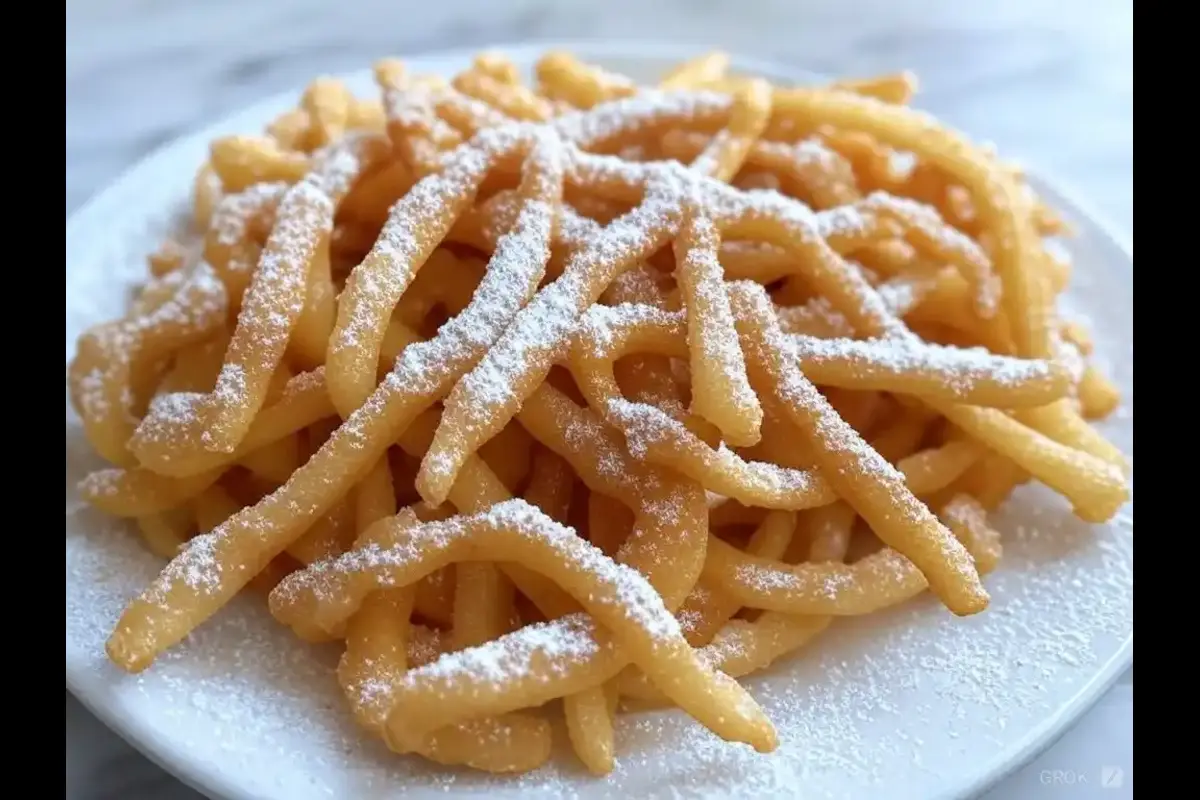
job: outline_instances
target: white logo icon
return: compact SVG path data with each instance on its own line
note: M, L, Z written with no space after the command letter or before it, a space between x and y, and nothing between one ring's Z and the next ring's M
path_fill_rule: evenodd
M1122 768L1115 766L1105 766L1101 768L1100 779L1100 785L1104 788L1111 789L1122 788L1124 781L1124 772Z

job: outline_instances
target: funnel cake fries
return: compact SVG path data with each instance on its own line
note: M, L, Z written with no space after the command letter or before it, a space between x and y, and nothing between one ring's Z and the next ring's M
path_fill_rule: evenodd
M533 86L501 54L485 53L452 80L411 75L395 60L376 65L381 100L355 98L336 80L321 78L261 135L219 139L194 183L199 244L170 241L149 258L153 277L124 318L85 332L68 373L70 396L91 445L113 465L86 477L80 493L102 511L134 520L147 546L170 562L123 614L108 642L108 656L126 671L142 671L247 587L267 594L271 613L304 640L345 644L336 677L357 723L397 753L499 773L532 771L551 757L550 701L560 700L573 749L594 774L614 769L614 717L630 704L674 704L721 737L768 753L778 744L772 724L736 680L815 640L842 616L870 614L931 590L953 614L981 613L989 603L982 579L1001 559L1001 541L987 514L1030 478L1055 489L1084 521L1107 521L1129 497L1126 459L1087 423L1117 406L1118 392L1088 363L1088 333L1054 314L1070 273L1042 244L1064 228L1012 169L906 104L916 87L908 74L797 89L732 75L719 52L682 64L652 88L553 52L539 62Z

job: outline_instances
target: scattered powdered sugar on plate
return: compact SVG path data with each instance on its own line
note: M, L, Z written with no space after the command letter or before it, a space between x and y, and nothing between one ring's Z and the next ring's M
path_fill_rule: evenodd
M617 770L605 779L592 778L571 758L563 728L556 730L559 758L545 768L521 777L495 778L392 755L357 729L333 676L337 648L306 645L269 617L259 596L242 597L140 676L121 675L104 657L103 644L124 603L152 579L162 563L143 549L131 528L83 506L74 488L84 473L98 466L67 403L66 591L68 687L124 735L213 796L236 798L428 797L449 794L511 798L769 796L802 791L811 798L888 798L961 796L1058 727L1054 720L1122 665L1132 632L1132 501L1110 525L1088 526L1071 519L1065 503L1040 488L1023 488L993 520L1006 549L997 572L984 580L993 600L986 613L957 619L928 597L886 613L856 620L837 620L812 645L745 682L779 729L780 748L767 757L721 741L677 711L623 714L617 725ZM121 314L133 287L145 280L144 254L155 249L177 213L187 208L193 168L204 160L213 131L206 131L151 159L94 201L67 225L66 359L83 327ZM1067 311L1074 317L1102 311L1104 324L1093 327L1098 361L1123 391L1123 405L1101 429L1132 456L1132 320L1127 257L1103 233L1074 212L1081 237L1066 243L1074 263ZM221 132L255 130L297 100L290 94L222 124ZM1066 199L1031 177L1049 204L1073 212ZM351 83L359 93L372 90L369 74ZM652 74L665 60L640 63Z

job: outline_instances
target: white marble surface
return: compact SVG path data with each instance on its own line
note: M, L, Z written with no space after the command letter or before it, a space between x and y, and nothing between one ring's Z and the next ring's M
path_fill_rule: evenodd
M994 141L1004 153L1060 178L1127 235L1132 235L1132 3L1119 0L1010 0L1004 3L962 3L951 0L603 0L558 3L551 0L436 0L429 2L294 0L68 0L66 7L66 214L156 145L263 96L298 85L315 73L344 71L368 65L375 57L443 48L550 38L668 38L786 60L814 71L856 75L912 67L924 84L920 104L974 135ZM991 800L1132 797L1132 670L1052 749L986 795ZM71 800L198 797L131 750L66 695L66 796ZM1100 787L1104 767L1122 770L1122 786Z

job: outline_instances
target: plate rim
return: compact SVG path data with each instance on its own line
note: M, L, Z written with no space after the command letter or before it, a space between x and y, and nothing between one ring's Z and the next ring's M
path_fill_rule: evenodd
M1072 696L1015 745L991 771L980 773L967 783L949 788L938 796L944 799L974 797L987 791L1037 758L1073 727L1076 722L1106 694L1133 662L1133 634L1132 629L1111 657ZM234 787L218 787L213 771L203 769L200 763L180 757L182 753L143 734L135 719L121 716L119 707L102 693L85 691L81 679L87 669L68 660L66 666L66 689L83 707L123 741L168 774L211 800L241 800L253 796ZM399 56L409 62L449 62L467 59L485 50L499 50L519 61L529 60L532 55L552 49L568 50L592 58L617 57L679 60L718 48L701 45L640 38L608 39L544 39L534 38L513 42L502 42L474 47L434 48L412 51ZM209 140L234 118L300 95L303 85L271 93L190 128L144 155L87 197L66 219L66 237L90 226L91 218L126 186L159 169L159 164L173 160L175 153L201 140ZM1133 257L1133 235L1099 211L1077 190L1034 162L1023 161L1027 178L1042 194L1055 195L1060 207L1064 207L1122 255L1132 293ZM820 79L823 75L781 58L756 58L728 50L733 68L802 80ZM359 80L371 70L367 67L334 75L340 80ZM66 275L70 277L71 265L66 264Z

